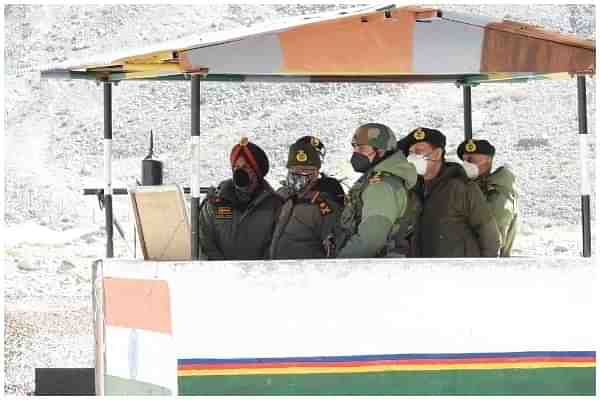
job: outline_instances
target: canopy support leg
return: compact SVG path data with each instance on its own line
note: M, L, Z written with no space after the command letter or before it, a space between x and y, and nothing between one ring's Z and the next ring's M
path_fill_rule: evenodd
M583 257L591 257L591 224L590 201L590 184L588 166L588 142L587 119L586 78L584 74L577 77L578 103L578 117L580 149L581 188L582 237L583 243Z
M463 96L464 118L464 132L465 140L472 139L472 115L471 92L471 86L467 84L463 84Z
M192 173L190 186L191 190L191 238L192 260L199 260L200 256L199 239L199 228L200 182L200 147L199 143L200 133L200 75L191 75L191 151Z
M113 238L113 218L112 195L112 178L111 173L112 151L112 82L103 82L104 94L104 176L105 180L104 195L105 223L107 241L106 244L106 257L111 259L114 255Z

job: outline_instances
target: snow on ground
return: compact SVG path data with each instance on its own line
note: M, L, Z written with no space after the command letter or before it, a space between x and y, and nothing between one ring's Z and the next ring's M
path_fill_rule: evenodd
M135 5L9 5L5 7L5 232L5 393L22 394L33 390L33 367L88 367L92 365L90 278L92 261L104 254L103 214L95 198L81 196L82 187L102 187L102 89L91 82L40 81L37 66L123 49L134 48L194 34L245 27L290 16L339 9L350 5L240 5L216 4L191 6ZM268 177L274 185L283 178L287 146L297 137L313 133L320 136L328 148L325 170L353 180L349 165L349 138L354 128L365 121L387 122L401 136L419 125L439 128L447 134L451 156L462 137L462 91L452 85L246 84L206 83L202 84L201 139L204 146L202 180L206 186L228 176L227 155L231 146L244 134L257 141L271 157L272 171ZM483 85L473 89L474 135L489 138L498 148L497 164L509 163L518 177L521 190L521 229L515 245L515 256L576 256L581 252L576 97L575 81L549 81L510 85ZM131 185L140 174L140 160L146 155L148 130L156 132L156 153L165 163L165 182L188 185L189 88L186 83L125 82L113 90L115 153L115 187ZM582 37L595 37L594 5L515 5L463 6L453 5L440 8L537 24L565 33L576 33ZM132 222L126 198L115 199L115 212L129 243L114 235L117 256L132 256ZM595 154L595 80L588 80L590 143Z

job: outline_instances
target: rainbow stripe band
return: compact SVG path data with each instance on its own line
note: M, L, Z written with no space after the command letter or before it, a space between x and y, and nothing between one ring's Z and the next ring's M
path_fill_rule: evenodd
M195 358L178 360L178 381L180 394L510 394L595 394L595 352L571 352L468 353L452 354L406 354L316 357L204 359Z

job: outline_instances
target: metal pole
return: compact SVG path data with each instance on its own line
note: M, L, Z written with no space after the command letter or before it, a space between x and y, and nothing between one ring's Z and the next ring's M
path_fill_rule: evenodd
M472 116L471 93L471 86L465 84L463 87L463 95L464 117L464 132L465 140L472 139Z
M104 170L105 183L104 194L105 224L107 237L106 250L106 257L111 259L114 255L113 242L113 219L112 196L112 178L111 173L112 151L112 84L109 82L104 82Z
M199 215L200 193L200 148L199 144L200 132L200 75L192 75L191 80L191 146L192 170L190 186L192 194L191 203L191 238L192 260L197 260L200 258L199 237Z
M588 148L587 113L586 84L585 75L577 76L578 102L578 116L579 130L580 152L581 186L582 233L583 247L583 257L591 257L591 224L590 201L590 184L588 166Z

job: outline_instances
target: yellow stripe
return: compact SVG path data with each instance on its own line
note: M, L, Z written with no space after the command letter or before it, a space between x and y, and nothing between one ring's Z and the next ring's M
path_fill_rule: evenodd
M338 367L299 367L277 368L256 368L234 369L214 369L182 370L178 371L178 376L198 376L223 375L290 374L349 373L372 372L409 371L463 370L515 369L554 368L568 367L575 368L595 367L595 362L534 362L525 364L511 363L475 363L453 364L441 365L437 364L421 365L390 365L368 366Z

